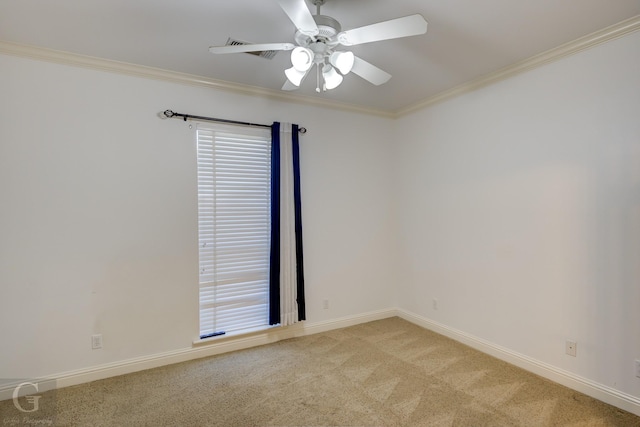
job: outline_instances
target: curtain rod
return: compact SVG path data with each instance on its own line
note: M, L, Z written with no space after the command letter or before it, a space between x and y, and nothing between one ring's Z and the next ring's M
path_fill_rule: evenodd
M171 110L166 110L162 113L168 118L183 118L184 122L190 119L203 120L216 122L233 124L249 126L258 127L271 128L271 125L253 123L216 118L178 113ZM303 134L307 132L306 128L302 127L299 127L299 132Z

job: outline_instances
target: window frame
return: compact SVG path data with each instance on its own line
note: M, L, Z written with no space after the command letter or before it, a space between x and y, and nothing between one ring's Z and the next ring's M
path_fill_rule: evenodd
M199 307L199 337L204 339L219 335L241 333L269 328L269 277L271 162L271 129L244 126L197 122L196 129L198 184Z

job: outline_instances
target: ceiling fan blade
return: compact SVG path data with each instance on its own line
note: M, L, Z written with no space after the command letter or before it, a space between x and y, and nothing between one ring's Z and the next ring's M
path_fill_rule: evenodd
M216 54L241 53L247 52L266 51L274 50L279 51L283 51L290 50L294 49L295 45L291 43L268 43L264 44L255 44L235 45L215 46L211 46L209 49L210 52Z
M427 23L420 13L408 16L390 20L353 29L342 32L338 35L338 40L340 44L347 46L357 45L371 42L424 34L427 30Z
M278 3L283 10L301 33L311 36L318 35L319 30L315 21L304 0L278 0Z
M364 79L377 86L385 83L391 78L390 74L356 56L355 58L353 67L351 71L359 76Z

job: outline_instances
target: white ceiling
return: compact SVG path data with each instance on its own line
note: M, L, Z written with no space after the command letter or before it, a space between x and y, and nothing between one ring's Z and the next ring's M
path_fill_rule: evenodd
M374 86L355 75L348 75L337 89L316 95L314 79L307 79L296 93L309 97L321 97L340 102L387 112L396 112L456 86L640 14L640 0L393 0L327 0L321 13L338 19L344 30L416 13L422 14L429 23L427 34L351 47L355 54L393 75L390 81L381 86ZM213 55L208 52L209 45L223 45L229 37L252 43L293 42L294 26L274 0L0 0L0 41L24 44L153 67L279 91L285 80L283 70L290 67L289 52L280 52L270 60L247 54ZM315 7L308 1L309 9L315 14Z

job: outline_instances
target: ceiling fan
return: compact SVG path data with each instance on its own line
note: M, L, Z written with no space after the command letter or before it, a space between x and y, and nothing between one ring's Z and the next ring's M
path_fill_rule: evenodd
M427 30L427 23L421 15L417 14L394 19L349 30L342 31L340 23L335 19L320 13L320 8L327 0L311 0L316 7L316 15L312 15L303 0L276 0L296 28L294 39L296 44L290 43L273 43L215 46L209 48L210 52L216 54L268 51L291 51L292 67L284 71L287 78L282 90L296 90L310 72L314 65L316 66L316 91L320 92L332 89L340 85L344 76L351 72L375 85L381 85L391 78L390 74L356 56L352 52L338 49L342 46L350 46L391 39L424 34Z

